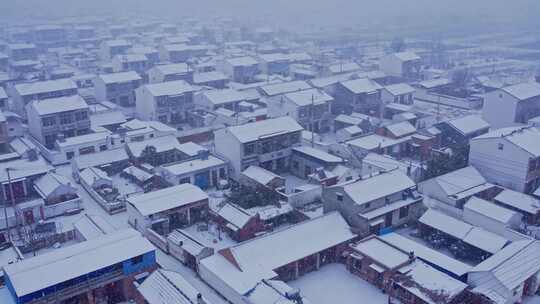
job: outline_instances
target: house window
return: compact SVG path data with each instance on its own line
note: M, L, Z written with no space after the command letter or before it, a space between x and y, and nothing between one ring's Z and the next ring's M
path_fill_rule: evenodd
M255 144L251 143L253 144L246 144L244 147L244 154L246 155L250 155L255 153Z
M409 213L409 206L405 206L405 207L400 208L399 213L399 218L402 219L406 217L408 217Z
M187 178L183 178L179 180L179 184L189 184L191 181L189 177L185 177Z
M55 125L56 121L55 117L46 117L42 118L42 125L45 126L50 126Z
M74 152L72 151L70 152L66 152L66 158L69 160L73 158L74 156Z
M100 151L104 151L107 150L107 145L100 145Z
M60 115L60 123L63 124L68 124L73 122L73 118L71 114L72 113L65 113Z
M299 167L299 162L297 161L292 161L292 165L294 169L298 169Z
M370 202L368 202L364 204L364 208L366 209L370 208Z
M498 150L503 150L504 148L504 144L502 143L498 143Z
M343 194L341 193L336 193L337 202L338 201L343 202Z
M88 115L87 112L83 111L84 112L79 112L75 113L75 119L78 121L84 120L88 119Z
M130 260L132 265L136 265L142 263L143 261L143 255L138 255L140 256L137 256L133 258L130 259L132 260Z
M362 261L357 259L353 259L352 264L352 268L359 271L362 269Z

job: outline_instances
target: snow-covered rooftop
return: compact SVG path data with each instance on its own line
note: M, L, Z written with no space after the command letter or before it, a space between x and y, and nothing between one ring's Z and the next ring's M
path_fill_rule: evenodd
M198 187L191 184L182 184L142 194L133 195L127 198L128 203L138 210L143 216L147 216L168 210L176 208L208 199L208 195Z
M33 108L39 115L46 115L64 112L88 109L88 106L86 102L81 96L77 95L69 96L48 99L42 100L35 100L31 102L28 106Z
M481 130L485 130L489 129L490 125L478 115L469 115L463 117L451 120L447 122L447 123L459 132L464 135L469 135L473 133Z
M476 137L471 140L478 140L496 138L504 138L509 142L521 148L530 153L536 157L540 156L540 129L534 127L528 126L526 127L512 127L504 128L493 130L488 133Z
M414 88L408 84L404 83L397 83L399 84L394 84L386 86L383 88L385 89L393 95L396 96L407 94L416 92Z
M239 102L247 99L245 94L243 92L232 89L223 89L221 90L209 90L201 92L213 105L218 105L235 102Z
M283 179L282 177L272 172L261 167L252 165L247 168L243 171L242 170L242 175L244 175L257 182L263 185L266 185L275 179Z
M471 197L464 206L465 209L468 209L477 213L491 218L495 220L504 224L508 223L516 216L516 212L503 207L497 205L493 203L477 197Z
M239 57L226 59L227 63L231 65L232 66L247 66L258 65L258 61L252 57L248 56L243 56L245 57Z
M330 163L342 163L343 159L340 157L331 154L322 150L321 150L307 146L299 146L301 147L297 147L293 148L293 150L319 160L323 162Z
M143 141L137 141L128 143L127 146L132 155L136 157L141 157L142 153L147 146L151 146L156 148L156 152L159 153L172 150L176 150L181 151L181 145L178 141L175 136L170 135L168 136L157 137Z
M153 68L157 70L164 75L168 75L181 74L187 73L189 70L188 64L184 63L175 63L177 64L172 64L158 65Z
M403 122L394 123L386 126L385 128L390 132L396 137L400 138L405 136L410 135L416 132L416 129L410 122L406 121L401 121Z
M171 270L158 269L145 279L137 288L148 304L185 304L200 303L199 300L206 301L202 303L208 303L206 299L197 299L200 292L187 281L181 274Z
M312 87L308 83L304 81L298 80L299 81L294 81L282 83L273 84L261 86L261 91L268 96L274 96L293 92L298 91L310 89Z
M404 51L406 52L401 52L395 53L392 55L405 62L407 61L411 61L418 60L422 59L415 53L410 51Z
M62 79L42 81L16 84L15 89L21 96L32 95L49 92L78 89L76 83L67 77L66 79Z
M245 143L258 140L264 137L269 137L294 132L298 132L304 129L291 117L279 117L281 118L268 119L261 121L246 124L242 125L229 127L228 131L234 135L241 143Z
M509 86L500 89L515 97L519 100L524 100L535 97L540 96L540 84L536 82L531 82L527 83L522 83Z
M122 83L134 81L139 81L142 79L137 72L133 71L128 71L126 72L122 72L106 74L100 74L98 77L106 84L118 83Z
M408 253L389 244L383 240L375 236L376 237L370 237L352 245L351 246L354 250L364 256L366 256L387 268L387 269L392 270L398 267L403 265L408 262L410 258Z
M204 158L188 160L181 162L163 166L162 168L169 173L176 176L180 176L183 175L213 168L218 166L222 166L226 164L226 162L219 158L212 155L209 155L206 159Z
M395 170L390 172L384 173L365 179L356 181L343 186L344 191L348 194L355 203L360 205L393 194L409 189L415 186L415 183L406 175L399 171Z
M309 89L305 90L284 94L286 98L295 104L299 106L316 105L325 103L330 102L334 100L334 98L327 94L323 91L316 89Z
M494 200L503 204L517 209L526 212L530 214L535 215L540 211L540 200L530 195L508 189L505 189L496 196Z
M196 89L184 80L179 80L175 81L171 81L159 83L146 84L145 86L148 91L155 97L164 96L172 96L184 94L190 92L194 92Z
M360 79L355 79L351 80L343 81L341 83L344 87L350 91L355 94L370 93L376 92L378 90L383 89L380 85L373 81L367 78L362 78Z
M87 274L155 250L154 246L138 232L132 229L125 229L96 239L83 242L38 256L5 266L4 270L17 296L21 297L29 294Z

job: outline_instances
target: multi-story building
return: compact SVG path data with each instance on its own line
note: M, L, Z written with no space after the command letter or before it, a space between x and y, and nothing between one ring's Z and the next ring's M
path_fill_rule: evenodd
M226 59L223 63L223 70L226 75L234 82L243 83L247 83L254 82L254 77L258 74L259 70L259 64L257 60L248 56L241 57Z
M211 47L207 45L196 45L174 44L167 44L161 46L160 51L160 57L161 61L167 61L172 63L176 63L185 62L189 59L195 57L204 56L208 52Z
M472 139L470 142L469 164L476 168L489 182L497 184L510 189L526 193L533 193L540 185L540 131L537 127L513 127L497 129Z
M351 226L357 228L359 233L364 236L373 233L379 233L382 229L396 227L408 222L420 215L416 210L421 206L422 197L416 191L416 184L406 175L398 170L377 175L366 179L353 181L323 189L323 204L325 213L338 210Z
M366 114L378 114L381 110L381 91L382 87L380 85L368 78L363 78L359 79L356 79L339 82L337 85L335 95L336 101L332 111L336 114L349 114L353 112L358 112Z
M5 266L4 270L7 289L13 303L43 304L48 303L101 303L113 298L123 301L129 301L136 298L138 294L134 283L145 273L150 273L158 268L155 253L155 247L138 232L130 228L108 234L67 247L52 251L38 256Z
M134 71L140 74L144 74L150 67L150 63L148 59L145 55L141 54L125 54L123 55L115 55L112 59L112 63L113 71L116 72L130 71Z
M386 104L394 103L399 104L412 105L414 101L414 97L415 89L408 84L404 83L397 83L399 84L394 84L383 87L381 91L381 97L382 101Z
M97 101L109 101L124 107L134 106L136 97L135 94L135 90L142 84L142 79L137 72L131 71L123 72L98 75L94 80L95 93Z
M37 100L42 100L67 96L72 96L77 94L77 85L70 79L60 79L56 80L42 81L17 84L8 89L12 98L13 106L13 110L18 114L26 118L25 107L30 101Z
M39 48L42 49L58 47L66 46L67 42L67 32L65 28L61 26L57 25L43 25L41 26L37 26L34 30L34 41Z
M384 72L386 75L399 77L416 79L420 77L421 59L418 55L413 52L407 51L405 52L401 52L389 54L380 60L380 70Z
M290 117L281 117L220 129L215 131L215 148L217 153L228 159L231 165L232 169L230 176L234 179L238 179L241 172L251 165L256 165L271 171L280 172L286 171L289 165L289 159L292 152L292 148L301 145L301 132L303 129L295 120Z
M540 115L540 83L524 83L505 87L485 94L483 109L483 118L494 128L499 128L515 126L521 124L525 124L530 119Z
M265 54L259 55L259 67L262 73L270 75L273 74L277 74L287 76L289 72L290 57L286 54L280 53L273 53L271 54Z
M268 117L274 117L289 116L293 118L305 129L316 133L330 131L332 120L331 109L334 99L329 95L317 89L309 89L301 91L284 94L279 100L273 100L268 103Z
M7 48L7 54L11 61L15 62L19 61L28 60L37 60L37 56L38 54L36 46L33 44L9 44Z
M164 123L176 124L185 120L187 111L193 108L193 93L196 89L183 80L148 84L136 89L136 106L137 116L143 120L157 120Z
M131 43L125 40L109 40L101 43L100 50L100 58L105 61L107 61L114 57L114 56L119 55L126 54L128 50L132 47Z
M206 90L196 94L194 102L197 107L208 111L212 111L216 110L220 108L224 108L235 112L239 110L239 104L247 100L247 95L243 92L232 89L224 89L222 90Z
M31 102L25 107L28 115L28 125L30 134L38 141L45 146L50 149L54 148L55 143L58 138L66 138L86 134L90 132L90 127L89 108L85 101L78 95L63 97L45 100L36 100Z

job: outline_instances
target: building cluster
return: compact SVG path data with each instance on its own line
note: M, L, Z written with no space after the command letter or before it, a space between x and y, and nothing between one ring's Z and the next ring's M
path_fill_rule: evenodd
M511 304L537 300L540 286L540 85L531 75L525 76L530 61L501 58L478 46L446 42L449 51L436 53L426 42L413 40L404 50L366 42L340 32L292 34L262 25L245 26L233 19L219 18L209 22L184 18L167 23L162 19L87 17L53 24L24 24L0 30L0 302L7 304L77 303L286 304L360 303L445 304ZM481 61L482 55L491 62L488 69Z

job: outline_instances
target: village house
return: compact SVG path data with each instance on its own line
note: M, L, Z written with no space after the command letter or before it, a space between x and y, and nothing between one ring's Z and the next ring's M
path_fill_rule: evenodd
M127 107L135 106L136 101L135 90L142 84L142 78L135 71L130 71L126 72L123 72L99 75L93 80L95 89L95 93L97 101L109 101L120 106Z
M469 166L422 182L418 184L418 188L421 193L437 202L440 202L454 208L462 209L465 204L472 196L476 196L484 198L490 198L497 189L496 186L490 183L482 176L478 170L471 166ZM443 204L440 208L444 208Z
M53 217L78 210L82 210L82 203L81 199L77 193L78 189L72 184L68 178L56 173L50 172L34 181L34 189L44 201L45 205L40 215L41 219ZM37 221L35 218L29 218L25 216L25 222L32 224Z
M155 166L163 165L194 158L200 155L201 151L206 151L208 150L198 145L191 143L180 144L176 137L171 135L164 135L142 140L132 141L126 144L126 150L132 161L140 163L150 163L150 165Z
M244 83L250 83L255 82L255 77L259 71L259 62L255 59L246 55L245 57L240 57L225 59L223 63L223 71L233 82Z
M74 299L91 303L105 301L114 297L124 301L135 298L137 293L134 283L143 274L152 272L158 267L156 263L154 246L137 232L132 229L124 229L98 238L86 241L67 247L48 252L38 256L5 266L4 269L6 284L13 303L35 303L56 302L60 303L69 299Z
M160 64L155 66L148 70L149 83L157 83L171 81L184 80L188 82L193 81L193 72L186 63L177 63L173 64Z
M416 184L407 176L399 171L395 170L364 179L356 180L324 188L322 196L324 212L339 211L351 226L361 235L367 235L371 233L378 234L385 229L399 226L416 219L419 215L422 204L422 196L416 192Z
M59 25L54 25L44 25L36 26L33 31L34 38L33 42L41 49L55 48L60 47L66 46L68 41L68 31L63 26Z
M125 40L108 40L102 42L100 46L99 55L102 61L107 61L111 60L114 56L119 55L125 55L132 46L131 43Z
M121 55L116 55L112 58L111 63L112 61L113 72L121 72L134 71L141 75L145 74L145 73L150 67L150 63L148 59L145 55L141 54L125 54Z
M14 62L29 61L33 61L37 60L38 52L36 46L33 44L7 44L7 54L10 61Z
M481 294L494 303L512 303L521 302L524 296L534 295L538 290L539 284L538 279L540 268L540 242L532 240L521 240L510 244L494 255L477 265L468 273L467 282L472 288L473 293Z
M223 182L227 180L227 175L228 169L227 162L213 155L209 155L209 151L203 151L198 158L171 163L155 168L156 173L164 179L168 184L175 185L189 183L197 186L204 190L212 187L219 187Z
M149 68L153 66L158 63L159 63L159 54L158 50L152 47L146 46L135 46L130 49L129 48L128 54L132 54L143 55L147 58L148 62L147 68L148 67Z
M253 164L275 172L282 172L287 170L289 166L289 160L292 148L300 145L302 127L293 119L289 117L282 117L219 129L214 132L216 153L223 156L229 161L232 170L230 177L236 180L239 178L241 172Z
M478 197L473 197L468 200L463 209L463 220L467 222L501 235L505 235L505 230L510 229L516 230L520 228L522 223L522 214Z
M199 72L193 74L193 84L198 86L202 86L216 89L220 90L225 89L228 83L229 83L229 79L226 75L221 72L217 71L210 71L208 72Z
M303 127L307 130L319 133L330 131L332 120L332 106L334 99L324 92L317 89L308 89L302 91L287 93L278 98L268 102L268 117L274 117L289 116L293 118Z
M401 52L389 54L381 58L379 64L381 72L382 71L387 75L391 76L400 77L408 79L420 79L421 59L416 53L408 51L405 52Z
M540 130L534 127L510 127L506 128L497 129L472 139L470 142L469 165L474 167L490 182L514 190L526 193L533 193L540 185Z
M443 146L462 145L468 145L469 141L475 137L488 133L490 126L488 123L479 116L475 115L469 115L443 122L435 125L437 129L441 131L441 143Z
M357 79L342 81L337 84L335 95L336 102L334 103L333 112L335 114L349 114L352 112L358 112L366 114L373 114L377 115L381 110L381 86L375 82L367 78L363 78L361 79Z
M288 82L276 83L259 86L258 90L262 96L271 99L275 100L279 100L282 95L284 94L306 90L312 88L307 82L303 81L292 81Z
M268 54L262 54L258 55L259 63L259 68L262 73L268 75L276 74L286 76L289 74L289 69L290 59L288 55L283 53L272 53Z
M142 283L137 285L137 289L143 302L151 304L167 303L173 299L179 303L207 304L211 304L196 288L185 279L183 275L175 271L163 269L157 269L145 279Z
M244 297L263 280L281 280L286 281L293 280L309 272L314 271L327 264L340 261L343 251L347 249L347 244L355 239L356 235L352 233L348 225L338 213L332 213L290 226L238 244L221 250L212 256L201 260L199 267L199 273L202 279L229 301L235 304L245 304ZM317 236L312 238L305 237L310 235Z
M259 187L265 187L270 189L274 189L285 186L285 178L263 168L256 166L250 166L241 173L238 183L243 186L255 189Z
M26 107L28 119L28 126L30 134L39 142L47 148L53 149L57 139L68 138L89 133L90 129L89 108L85 101L78 95L56 98L52 99L31 101Z
M208 195L198 187L190 184L183 184L142 194L132 195L127 198L127 203L128 223L145 235L147 235L149 230L165 236L176 228L183 228L206 218L208 211Z
M307 146L300 146L292 149L290 164L290 172L295 175L302 178L308 178L311 174L318 173L320 169L332 170L335 167L345 162L341 157L330 154L322 150Z
M499 128L515 126L521 124L526 124L529 119L540 115L540 83L523 83L501 88L485 94L482 116L494 128Z
M525 194L520 192L508 189L505 189L502 191L493 198L493 202L496 204L515 211L520 213L523 217L523 222L527 224L536 226L540 224L540 200L534 196Z
M168 252L173 256L179 260L186 266L197 272L201 260L214 254L214 249L206 246L198 240L195 236L184 229L175 229L167 235Z
M224 231L233 239L239 242L245 241L254 238L257 234L265 231L265 227L263 222L260 218L258 214L253 214L234 204L227 203L211 211L214 220L220 227Z
M31 101L36 100L40 100L77 95L77 86L71 79L59 79L57 80L40 81L36 82L22 83L14 85L12 89L8 89L10 97L12 98L13 110L22 117L26 117L25 106Z
M196 89L186 82L182 80L159 83L146 84L140 87L135 90L136 96L136 110L138 118L144 120L156 120L163 123L176 124L186 121L187 111L193 108L193 93Z
M204 90L194 95L194 102L197 108L203 109L209 111L214 111L220 108L224 108L231 111L236 112L240 111L239 106L240 103L245 101L249 98L244 92L233 89L225 89L221 90Z
M207 45L197 45L193 44L189 45L185 44L164 44L159 47L160 57L161 61L175 63L186 62L189 58L200 57L206 55L209 50L214 47Z
M414 97L415 89L411 86L405 83L397 83L399 84L388 85L383 87L381 91L381 100L386 104L394 103L408 105L412 105L414 101Z
M362 157L370 153L375 153L383 155L388 155L399 158L406 156L408 151L411 140L411 136L406 136L398 138L392 138L375 134L371 134L369 135L361 136L345 142L358 157Z

